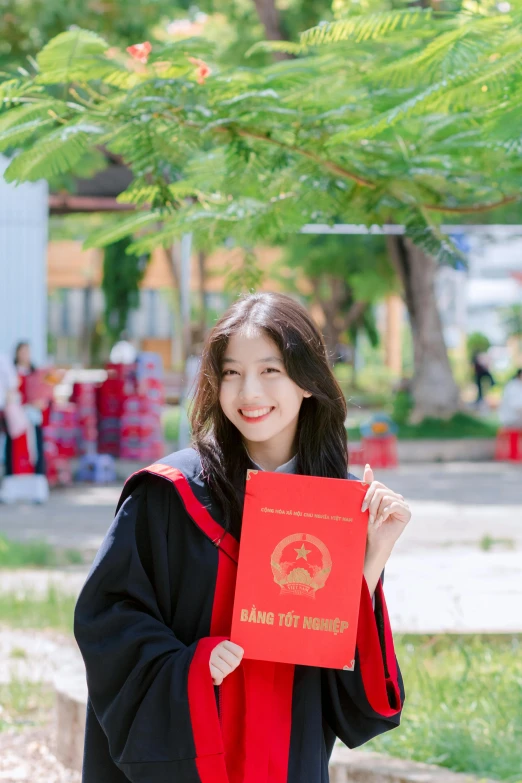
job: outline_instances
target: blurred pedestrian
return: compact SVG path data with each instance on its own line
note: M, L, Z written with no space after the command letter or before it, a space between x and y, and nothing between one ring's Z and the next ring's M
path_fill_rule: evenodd
M484 395L483 384L485 380L489 381L490 387L496 384L488 366L488 360L485 354L477 352L475 352L472 358L472 362L474 374L474 378L477 388L477 395L476 404L483 402Z
M32 474L45 475L44 451L43 442L43 425L47 423L49 412L48 402L43 398L28 397L28 381L37 371L32 362L29 343L22 341L16 347L14 358L14 370L18 388L18 398L14 403L22 406L27 422L26 430L20 434L9 426L9 417L6 418L7 424L7 432L5 456L5 469L6 475L24 474Z
M13 399L16 393L18 383L14 366L8 357L0 354L0 450L0 454L4 455L4 450L2 447L7 434L6 415L6 408L11 405Z

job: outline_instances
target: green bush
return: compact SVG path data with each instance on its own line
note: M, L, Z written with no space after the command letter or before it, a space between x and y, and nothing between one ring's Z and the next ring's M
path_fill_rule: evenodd
M489 338L481 332L473 332L467 336L467 351L470 361L475 353L480 353L485 352L489 349L491 344Z
M402 439L453 439L478 437L482 438L495 437L498 428L498 424L480 419L465 413L458 413L447 420L428 418L415 425L404 424L399 426L398 437Z
M393 401L392 418L395 423L401 425L405 425L409 421L409 417L414 405L413 399L410 392L406 390L399 390L395 395Z

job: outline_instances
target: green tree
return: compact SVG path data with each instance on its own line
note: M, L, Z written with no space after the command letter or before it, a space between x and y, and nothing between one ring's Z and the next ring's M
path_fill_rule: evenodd
M509 13L477 6L477 12L435 15L428 9L414 8L357 15L308 30L297 43L271 44L294 55L292 59L262 67L231 67L214 56L208 42L194 40L155 46L146 65L134 68L129 60L115 55L101 38L84 31L66 32L49 43L37 57L38 70L27 78L21 75L0 84L5 112L0 118L0 145L23 148L6 173L11 181L29 180L69 171L87 150L102 144L129 164L136 178L123 198L137 207L136 212L92 237L89 243L102 245L128 235L139 234L131 247L138 253L160 244L169 246L188 230L215 244L232 237L245 248L266 241L281 242L308 223L350 222L368 226L394 223L405 227L405 237L391 238L392 258L403 286L414 334L415 364L413 387L415 417L449 415L459 406L458 389L452 377L434 297L435 262L452 263L460 254L439 229L443 217L478 214L520 199L519 117L522 100L522 0L513 0Z
M107 246L104 253L102 289L104 294L105 304L105 328L112 342L117 341L126 328L130 311L139 307L139 285L144 275L149 257L143 254L139 255L131 253L127 253L131 240L126 236Z
M281 263L299 273L305 274L313 290L311 299L321 310L324 320L324 335L330 358L334 359L338 345L343 337L355 345L358 332L365 332L373 345L378 345L378 335L373 315L373 305L389 293L398 288L397 279L388 259L384 240L380 237L309 235L296 235L287 243ZM288 286L292 281L280 274L279 279Z
M480 353L487 352L491 344L489 338L484 334L480 332L473 332L467 336L467 351L470 362L475 354Z
M169 19L177 6L166 0L149 0L144 3L138 0L66 0L2 0L0 19L0 62L2 66L15 64L26 65L26 58L35 55L51 38L74 26L91 30L107 37L110 43L125 46L139 42L148 37L157 25Z

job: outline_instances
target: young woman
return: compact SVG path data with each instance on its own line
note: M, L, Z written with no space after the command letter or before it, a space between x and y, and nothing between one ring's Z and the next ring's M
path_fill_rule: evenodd
M411 516L404 499L375 480L368 465L363 478L369 486L362 508L369 507L370 517L358 629L356 663L354 672L243 660L243 650L229 639L246 472L247 468L341 478L356 478L347 472L346 402L329 366L323 339L305 309L286 295L254 294L240 297L217 323L205 343L192 412L193 447L179 451L132 477L125 486L114 521L98 553L75 609L75 634L86 664L89 695L85 743L83 783L310 783L327 783L329 758L336 736L352 748L398 725L404 697L380 577L395 542Z
M13 439L7 432L5 455L6 475L21 474L32 474L45 475L43 433L42 426L48 423L48 404L43 400L33 401L29 404L26 387L28 377L35 373L36 369L32 362L29 342L21 341L16 347L14 357L14 368L17 375L20 400L25 407L25 414L29 424L28 431Z

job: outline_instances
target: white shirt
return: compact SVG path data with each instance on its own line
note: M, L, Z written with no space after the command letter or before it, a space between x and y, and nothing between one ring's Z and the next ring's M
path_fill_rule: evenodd
M14 391L18 388L18 383L16 371L14 365L10 359L4 355L0 355L0 410L4 410L7 399L7 395L9 391Z

